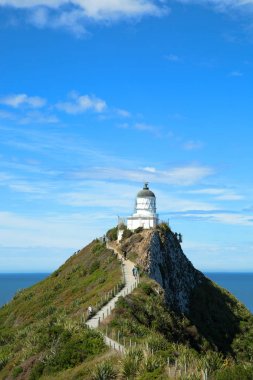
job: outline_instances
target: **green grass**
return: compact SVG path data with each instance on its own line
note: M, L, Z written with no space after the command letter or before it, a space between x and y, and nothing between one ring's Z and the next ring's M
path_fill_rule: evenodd
M46 279L30 288L19 292L10 303L0 309L0 378L36 380L84 380L113 378L117 379L158 380L168 379L169 368L176 366L183 372L186 364L188 373L177 377L183 380L199 380L203 378L201 370L207 369L210 380L247 380L253 378L253 316L235 297L206 278L192 293L190 310L187 316L168 309L161 287L142 272L141 283L132 293L124 298L120 298L114 311L101 325L101 330L114 339L127 346L129 350L126 355L117 354L107 348L99 331L89 330L84 323L89 305L96 307L106 302L105 295L112 291L121 281L122 275L120 265L114 254L98 241L94 241L78 253L69 258L66 263ZM142 232L134 234L130 239L132 243L142 240ZM166 226L160 226L158 230L162 233L170 233ZM132 260L137 256L132 249Z
M184 378L195 379L202 379L201 370L207 369L212 380L229 379L229 374L242 374L237 379L248 379L253 370L252 363L253 335L253 317L246 308L229 293L207 279L193 295L191 312L188 317L178 314L167 308L162 293L158 294L158 284L144 276L138 288L131 294L124 298L120 298L112 316L100 326L103 331L107 331L108 335L129 347L131 342L131 346L135 346L143 352L152 353L153 357L150 364L149 371L144 365L144 359L138 367L129 360L127 369L136 373L135 379L162 379L166 372L166 363L169 357L171 363L177 363L182 369L187 361L188 375ZM239 367L236 363L242 363ZM149 373L151 367L154 370ZM160 362L159 366L155 367Z
M94 307L105 301L105 295L121 282L122 275L119 263L114 254L98 241L94 241L88 246L68 259L64 265L43 281L27 289L20 291L11 302L0 309L0 379L12 373L17 379L21 371L25 379L38 379L44 374L57 373L63 369L74 367L91 357L102 353L107 349L99 333L87 330L84 324L89 304Z

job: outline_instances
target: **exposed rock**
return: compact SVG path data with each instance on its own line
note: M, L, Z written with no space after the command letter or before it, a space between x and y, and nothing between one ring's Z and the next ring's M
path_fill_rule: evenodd
M132 236L122 243L122 248L129 254L135 254L137 263L149 276L161 285L165 292L165 297L169 307L174 310L187 314L189 310L190 297L193 289L202 282L204 275L194 268L192 264L184 254L176 236L171 230L163 231L158 229L154 230L147 230Z

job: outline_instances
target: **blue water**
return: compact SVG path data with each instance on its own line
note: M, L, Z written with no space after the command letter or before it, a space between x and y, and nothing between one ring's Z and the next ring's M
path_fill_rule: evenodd
M204 274L219 285L226 289L231 293L239 300L253 313L253 273L206 273Z
M205 275L218 284L228 290L237 297L240 301L244 303L251 312L253 312L253 273L205 273ZM11 300L12 298L18 290L23 289L32 285L40 281L48 276L50 274L40 273L34 274L0 274L0 306Z
M0 307L12 299L16 292L19 290L29 287L47 277L50 274L40 273L19 274L15 274L11 273L13 274L0 274Z

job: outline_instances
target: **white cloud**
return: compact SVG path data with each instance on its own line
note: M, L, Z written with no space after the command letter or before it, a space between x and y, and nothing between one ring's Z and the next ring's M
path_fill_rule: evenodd
M216 195L225 194L223 193L227 191L227 189L213 188L206 188L204 189L193 190L189 192L191 193L194 194L203 194L212 195Z
M241 195L234 192L233 190L220 188L205 188L207 189L202 189L190 191L190 193L195 194L208 195L212 195L216 196L214 198L215 200L224 201L232 201L241 200L245 198Z
M155 173L156 171L157 170L153 167L144 167L143 170L148 172L151 173Z
M87 20L91 20L97 22L112 21L116 21L127 18L138 18L144 16L161 16L169 12L168 8L163 0L70 0L10 0L0 0L0 6L11 6L29 11L29 21L37 27L48 27L53 28L64 27L72 31L78 35L85 33L85 25Z
M176 184L180 185L191 185L197 182L198 182L204 178L214 174L214 172L212 168L204 166L196 165L190 165L188 166L175 168L166 172L168 178Z
M131 113L129 111L122 109L116 109L115 111L117 115L118 115L124 118L128 118L131 117Z
M31 97L26 94L12 94L14 95L10 95L0 98L0 102L1 104L15 108L18 108L22 106L26 106L32 108L39 108L43 107L46 103L46 99L36 96Z
M140 131L156 132L157 130L157 128L155 126L144 123L136 123L135 125L134 123L134 128Z
M224 12L237 11L235 12L243 11L247 12L248 11L253 11L253 0L175 0L178 2L186 4L195 4L206 5L214 7L215 10L220 12Z
M65 102L60 102L56 104L56 108L67 113L72 114L78 114L83 113L90 110L91 111L98 113L100 113L106 110L107 106L105 101L94 96L84 95L78 95L78 94L74 92L70 94L70 99L72 100Z
M186 150L194 150L201 149L203 147L203 143L199 141L189 140L191 141L188 141L183 144L183 148Z
M197 3L204 4L206 3L210 5L214 5L220 8L220 9L232 7L239 7L249 5L253 5L253 0L176 0L182 3Z
M224 201L235 201L244 199L244 197L242 195L236 194L232 192L225 193L214 198L217 200Z
M179 56L178 56L174 54L168 54L170 55L166 55L165 58L167 60L171 62L180 62L180 60Z
M55 115L51 115L46 113L45 114L37 111L35 112L29 112L23 117L19 118L19 123L22 124L29 124L33 123L40 124L55 124L59 122L59 120Z
M112 217L102 213L101 212L82 215L80 214L62 214L36 215L32 216L28 215L21 215L11 212L0 212L0 240L2 245L9 246L13 246L13 236L15 236L15 244L20 247L42 247L47 248L54 247L63 248L80 247L84 245L83 231L86 231L85 238L87 243L94 238L102 235L106 230L106 228L112 219Z
M243 75L243 73L239 71L233 71L229 73L229 76L232 77L242 77Z
M221 213L219 214L211 215L210 218L211 220L224 224L238 225L247 226L253 226L253 221L252 216L245 215L241 214L231 214Z
M136 169L136 170L116 168L114 167L96 167L91 170L81 171L74 173L74 176L78 178L89 179L105 179L126 180L140 182L148 181L154 183L160 183L177 185L184 186L189 186L201 182L201 180L215 173L212 168L204 166L196 165L190 165L188 166L176 167L165 170L156 170L154 167L155 172L151 172L144 169Z

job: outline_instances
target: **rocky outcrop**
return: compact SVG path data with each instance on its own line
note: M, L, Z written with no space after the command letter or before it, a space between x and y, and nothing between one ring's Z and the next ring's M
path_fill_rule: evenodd
M181 313L188 314L190 303L190 299L193 289L203 281L204 275L194 268L192 264L183 253L181 246L176 236L170 229L163 230L155 229L141 232L132 236L122 243L122 249L126 251L128 255L134 255L137 263L150 277L159 283L164 290L166 302L170 308Z

